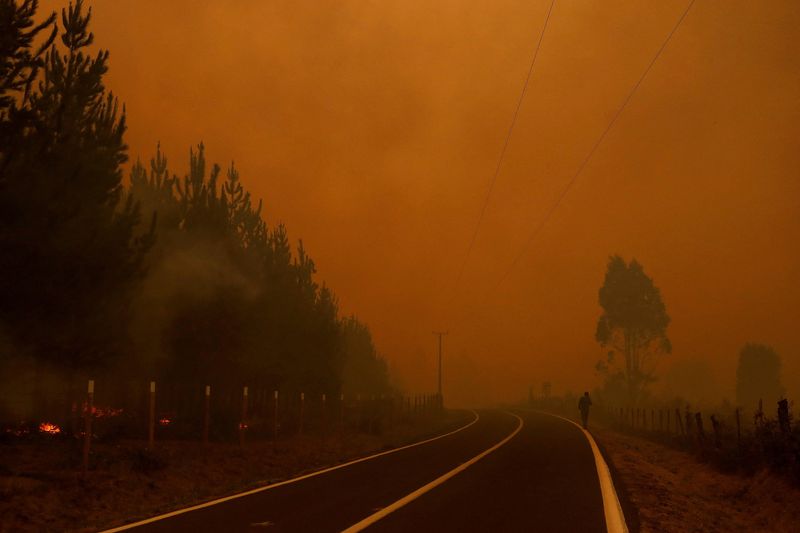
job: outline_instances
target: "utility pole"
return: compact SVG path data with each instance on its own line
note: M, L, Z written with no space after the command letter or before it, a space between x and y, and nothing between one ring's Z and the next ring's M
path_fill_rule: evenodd
M438 337L438 393L440 405L443 404L442 387L442 345L443 337L449 333L447 332L441 332L435 331L432 333Z

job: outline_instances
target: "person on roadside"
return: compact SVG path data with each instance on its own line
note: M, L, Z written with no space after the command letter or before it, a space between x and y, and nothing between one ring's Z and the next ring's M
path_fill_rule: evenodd
M580 411L584 430L585 429L589 429L587 427L590 407L592 403L588 392L585 392L578 402L578 407Z

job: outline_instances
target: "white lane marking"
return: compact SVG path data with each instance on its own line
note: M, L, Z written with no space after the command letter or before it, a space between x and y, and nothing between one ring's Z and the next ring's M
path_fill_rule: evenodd
M574 421L564 417L550 413L535 411L540 413L559 418L571 423L581 430L589 441L594 457L599 480L604 509L606 524L608 533L628 533L628 530L620 502L611 477L609 468L598 447L592 435L581 426Z
M395 511L399 509L453 477L504 445L514 437L522 428L524 424L523 420L518 416L512 413L506 413L518 419L519 423L515 430L501 441L488 449L452 470L448 472L391 504L379 511L369 516L357 523L345 529L342 533L355 533L361 531Z
M383 456L432 442L458 433L477 423L480 418L479 414L473 410L474 419L462 427L447 433L418 442L385 451L319 470L294 478L267 485L232 495L149 518L103 531L100 533L115 533L186 513L254 494L313 477Z

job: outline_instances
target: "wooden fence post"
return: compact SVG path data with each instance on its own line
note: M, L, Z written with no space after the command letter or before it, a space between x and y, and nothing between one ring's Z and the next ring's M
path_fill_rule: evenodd
M243 387L242 401L241 416L241 420L239 424L239 435L240 445L243 446L245 441L245 434L247 427L247 420L248 398L249 394L248 385Z
M155 411L156 391L156 381L150 381L149 394L149 406L148 429L148 449L152 450L154 446Z
M344 432L344 419L345 401L345 397L344 393L340 393L340 402L339 421L340 431Z
M274 408L273 431L273 437L275 441L277 441L279 424L278 419L278 410L279 392L276 390L274 390Z
M203 425L202 440L204 444L207 444L209 440L210 426L210 406L211 386L206 384L204 394L204 408Z
M323 433L326 434L327 432L328 425L327 420L326 397L326 393L322 393L322 419Z
M685 435L690 436L692 428L692 418L688 406L687 407L685 413L685 420L686 424L685 429Z
M705 436L704 432L703 427L702 417L700 412L695 413L695 418L698 437L699 442L701 447L705 441Z
M740 414L740 410L741 409L737 408L735 410L735 414L737 430L737 447L741 447L741 435Z
M84 434L82 470L83 477L87 475L89 464L89 457L92 433L92 421L94 409L93 407L94 387L95 383L94 380L88 380L87 390L86 409L84 415Z
M712 428L714 433L714 444L717 449L721 448L721 429L720 424L715 415L711 415L710 420L712 424Z
M304 423L304 405L305 397L304 392L300 392L300 413L299 430L299 434L303 435Z

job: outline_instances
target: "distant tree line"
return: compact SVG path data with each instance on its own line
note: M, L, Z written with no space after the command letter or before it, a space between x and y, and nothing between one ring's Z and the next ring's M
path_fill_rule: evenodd
M780 375L781 364L779 355L772 347L757 343L746 343L740 351L736 373L736 400L737 404L751 411L762 408L762 404L768 408L784 397L785 391L781 384Z
M262 204L247 193L233 164L226 169L207 164L203 144L190 151L188 173L180 178L169 172L165 155L158 149L147 167L138 160L130 169L130 188L123 187L123 166L127 160L125 111L102 81L108 67L108 51L88 52L94 36L88 29L91 13L80 1L36 24L37 0L0 0L0 359L23 353L39 364L75 372L119 368L129 374L188 381L251 383L316 391L386 392L389 388L388 369L374 347L369 330L354 317L341 317L333 290L315 280L316 269L301 240L294 249L284 226L267 227L262 216Z
M627 262L617 254L609 258L603 286L599 289L598 300L603 312L598 320L595 337L601 348L606 352L604 357L596 363L595 369L603 379L603 384L596 392L609 404L634 406L653 401L649 386L656 381L653 362L663 355L671 353L671 343L667 335L670 319L658 288L635 258ZM736 403L754 412L762 401L769 406L783 398L785 392L780 381L780 357L772 347L757 343L746 343L740 351L736 375ZM703 376L697 374L699 368L695 365L692 369L695 385Z

